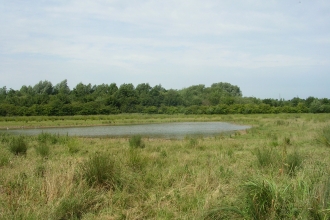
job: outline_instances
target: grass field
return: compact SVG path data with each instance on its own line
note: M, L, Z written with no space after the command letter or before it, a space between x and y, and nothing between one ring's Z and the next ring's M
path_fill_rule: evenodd
M182 140L153 139L136 136L129 138L82 138L52 135L46 133L29 137L0 135L0 219L330 219L330 114L232 115L126 115L110 116L35 117L0 118L0 128L64 126L81 126L101 124L113 124L150 123L188 121L221 121L254 126L250 129L232 134L204 138L188 137Z

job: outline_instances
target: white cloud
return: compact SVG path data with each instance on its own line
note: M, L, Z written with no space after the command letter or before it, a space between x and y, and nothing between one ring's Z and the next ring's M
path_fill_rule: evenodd
M321 66L318 71L327 72L329 67L330 46L328 22L330 18L330 4L326 1L263 1L259 0L239 1L192 0L188 1L153 1L149 0L133 1L78 0L62 1L31 1L27 2L14 0L4 2L0 8L0 20L5 22L0 22L0 63L1 81L12 84L7 75L33 74L35 78L73 78L83 72L90 71L97 76L91 78L87 73L80 75L81 79L95 79L107 72L123 73L126 77L131 75L145 77L145 82L164 78L167 70L176 76L198 75L211 68L214 72L228 71L258 76L253 72L263 68L286 69L299 75L300 68L311 69L316 66ZM49 75L42 70L51 65L51 74L56 74L56 69L64 74ZM14 85L21 85L26 82L17 80ZM284 72L279 72L277 77L283 77ZM209 77L203 73L200 78Z

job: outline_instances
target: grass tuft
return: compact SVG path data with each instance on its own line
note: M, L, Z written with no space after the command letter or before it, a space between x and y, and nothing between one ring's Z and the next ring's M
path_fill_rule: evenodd
M75 140L70 140L70 142L69 140L67 144L68 150L68 151L71 155L75 154L79 152L78 142Z
M242 184L246 194L247 212L253 219L272 219L274 216L277 208L277 203L279 194L275 184L268 180L260 178L254 178Z
M82 219L84 215L83 214L96 212L99 208L101 203L102 203L102 199L100 198L95 190L84 190L84 191L77 189L79 190L72 190L72 192L68 195L62 198L59 203L55 210L55 211L54 215L55 219Z
M6 149L2 148L0 148L0 167L5 166L8 164L9 164L10 160L10 154Z
M10 143L9 148L12 153L16 155L26 155L27 151L27 143L24 137L23 136L19 136L17 137L13 137L13 138Z
M258 148L255 150L255 154L257 158L258 165L261 167L266 167L272 165L273 165L278 162L279 156L277 152L272 148Z
M148 160L147 162L147 158L143 157L140 152L136 149L131 148L129 151L128 160L129 158L128 162L129 168L130 166L133 170L134 171L144 171L142 170L146 167Z
M302 156L299 152L295 150L293 153L287 155L286 160L286 173L291 176L293 176L295 175L297 170L302 167L303 158Z
M319 143L327 147L330 147L330 126L327 126L323 128L319 133L316 139L318 143Z
M133 148L144 148L145 146L145 145L142 140L142 137L139 135L136 135L132 136L129 140L129 146Z
M217 207L219 208L214 208L210 210L205 214L203 219L206 220L219 220L236 219L241 219L245 217L245 213L241 211L238 207Z
M88 185L92 187L99 187L109 189L116 189L121 187L121 181L118 169L115 162L110 156L97 153L96 154L88 159L85 163L81 164L82 174L83 178L87 181Z
M49 156L50 150L49 146L46 144L41 144L43 145L36 146L35 149L38 154L43 157L45 157Z

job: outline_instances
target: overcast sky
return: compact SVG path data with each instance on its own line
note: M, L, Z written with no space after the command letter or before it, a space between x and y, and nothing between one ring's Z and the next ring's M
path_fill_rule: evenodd
M0 0L0 87L20 89L22 85L35 85L41 80L46 80L56 84L67 78L69 87L73 89L80 82L94 85L115 83L119 86L124 83L148 83L152 86L160 84L167 89L180 89L194 85L203 84L207 86L219 82L227 82L240 87L244 96L253 96L259 98L278 98L291 99L295 97L306 98L310 96L322 98L330 98L330 1L325 0L211 0L72 0Z

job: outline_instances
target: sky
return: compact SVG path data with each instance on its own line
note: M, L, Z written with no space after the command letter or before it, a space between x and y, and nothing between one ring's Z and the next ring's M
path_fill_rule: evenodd
M24 85L34 85L41 81L48 80L54 85L66 79L71 90L79 83L96 85L116 83L118 87L125 83L131 83L136 86L141 83L148 83L152 86L161 84L165 89L180 89L195 85L203 84L207 87L219 82L227 82L240 88L244 97L284 99L315 97L322 98L330 98L330 1L326 0L170 0L163 1L149 0L0 0L0 86L18 90Z

